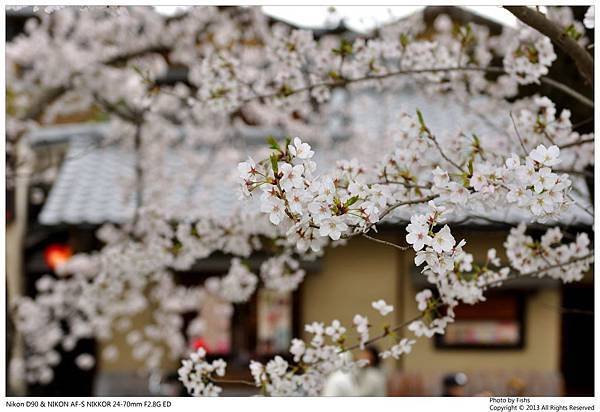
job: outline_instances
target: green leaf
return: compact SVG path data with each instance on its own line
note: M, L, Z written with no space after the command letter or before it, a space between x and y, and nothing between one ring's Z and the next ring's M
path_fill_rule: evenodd
M281 150L279 145L277 141L273 136L269 135L266 140L269 145L270 148L276 150Z
M345 207L348 207L352 205L358 201L360 196L356 195L347 200L345 204Z
M564 33L568 36L575 40L579 40L581 38L582 34L583 33L578 32L574 25L572 24L565 28Z
M178 242L180 241L175 241L173 245L170 249L171 253L175 255L178 255L182 249L183 247L182 243Z
M285 84L280 87L278 95L280 97L287 97L293 94L294 94L295 91L289 86Z
M333 80L341 80L342 78L337 71L333 70L332 70L328 72L328 76Z
M470 180L466 173L462 173L461 176L463 185L465 188L469 188L470 184Z
M278 172L278 161L277 156L276 154L272 154L270 157L271 164L274 174L277 174Z
M218 99L222 98L227 95L230 91L230 89L221 87L218 87L210 91L210 99Z
M138 65L132 65L132 68L135 73L141 76L144 80L146 79L146 75L145 74L142 70Z
M353 47L351 42L345 39L341 39L339 47L337 48L332 49L333 53L338 54L344 57L345 56L351 55L353 52Z
M428 130L428 128L426 127L422 113L419 109L416 109L416 112L421 129L421 132L424 132Z
M472 176L473 174L473 159L470 159L468 165L468 170L470 175Z
M462 43L464 45L466 45L472 42L474 39L472 31L472 28L470 24L467 24L465 27L465 31L463 36Z
M403 48L406 48L409 43L410 39L409 38L405 33L401 33L400 36L400 42Z

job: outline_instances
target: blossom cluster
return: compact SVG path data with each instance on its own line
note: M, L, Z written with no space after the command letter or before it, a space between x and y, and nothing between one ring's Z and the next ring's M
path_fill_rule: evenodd
M554 145L547 148L540 144L538 147L531 151L526 161L525 165L521 165L519 159L514 155L506 161L507 168L515 172L513 181L506 184L510 189L506 199L510 202L515 202L522 207L528 207L534 216L550 215L555 214L562 208L566 207L567 199L566 190L570 188L571 182L567 174L558 175L550 170L553 166L559 163L559 148Z
M250 196L253 191L260 188L260 210L269 216L271 223L287 227L287 235L295 242L298 252L306 252L309 248L314 251L320 251L329 240L336 241L353 233L366 230L379 221L380 211L387 205L386 188L377 184L368 185L355 180L360 174L360 169L355 171L350 163L347 168L343 163L336 175L313 176L317 164L311 160L314 153L308 144L296 137L282 148L277 142L272 142L273 153L269 159L256 163L251 159L238 165L240 176L243 182L242 187L245 195Z
M503 62L506 70L520 84L539 83L540 78L548 73L548 69L557 57L551 42L549 38L530 28L523 28L509 45Z
M206 289L215 295L220 297L225 300L234 303L245 302L252 296L257 286L258 280L257 276L250 271L247 266L243 265L239 259L235 258L232 261L231 267L226 275L220 278L214 277L209 278L205 283Z
M563 243L563 232L558 228L551 228L537 240L526 234L527 225L521 224L511 230L504 244L510 265L503 267L495 249L489 249L484 264L478 264L473 261L473 256L463 251L464 240L454 246L455 242L449 233L449 229L445 230L448 242L445 250L435 251L432 246L418 251L415 260L417 266L425 265L422 272L435 290L435 295L430 288L419 292L416 296L418 310L422 313L422 317L409 325L409 329L417 335L430 337L437 333L443 334L447 325L454 321L454 309L459 303L472 304L485 300L484 292L489 288L501 286L506 281L523 276L548 277L561 280L566 283L581 280L590 267L593 259L588 236L585 232L577 234L574 241L569 243ZM422 233L422 229L411 224L407 238L418 230ZM433 212L426 217L431 221L439 209L435 208ZM435 236L430 228L429 233Z
M560 280L567 283L581 280L590 267L591 262L593 258L591 254L589 237L586 232L579 233L572 242L563 243L564 233L557 227L549 229L537 240L526 233L527 226L522 224L511 230L504 245L507 251L507 256L512 266L522 274L533 273L538 277L548 277Z
M210 380L215 376L220 377L225 376L226 362L221 359L218 359L211 362L206 361L206 352L203 348L199 348L196 352L190 354L188 359L182 360L182 365L178 370L179 379L192 396L218 396L223 389L215 384Z
M303 280L306 272L300 268L300 263L288 254L281 254L270 258L261 264L260 271L260 276L263 281L265 286L270 289L282 292L289 292L297 289L299 285Z
M563 148L560 152L560 167L566 170L584 171L586 167L594 164L593 147L593 134L581 134L574 130L571 120L571 112L567 109L559 111L554 103L547 97L535 95L535 96L517 101L513 108L514 124L507 124L506 129L512 138L513 143L510 150L516 153L522 153L523 149L528 152L541 144L546 146L551 145L556 145Z

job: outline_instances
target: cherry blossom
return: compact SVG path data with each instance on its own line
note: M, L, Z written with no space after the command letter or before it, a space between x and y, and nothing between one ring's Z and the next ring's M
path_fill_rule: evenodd
M384 300L380 299L380 300L372 302L371 306L375 309L383 316L385 316L390 313L393 312L394 309L392 305L388 305Z
M358 314L353 318L353 322L356 327L356 329L360 336L360 346L362 350L369 339L369 327L368 318Z
M395 359L399 359L404 354L408 354L412 351L412 347L416 341L407 339L408 338L403 338L398 343L394 345L388 350L384 351L380 353L380 357L384 359L391 357Z
M293 145L289 145L288 149L291 155L300 159L309 159L313 157L314 153L311 149L310 145L306 143L301 142L300 137L295 137L293 141Z
M431 245L432 239L429 235L429 227L426 222L424 215L416 215L411 217L411 223L407 227L407 233L406 239L407 243L413 245L414 250L417 251L421 250L426 245Z
M590 6L586 12L584 18L583 24L584 24L586 28L591 29L593 29L595 24L594 25L595 19L595 13L594 6Z
M555 145L551 146L547 148L543 145L539 145L538 147L530 152L529 157L536 162L542 165L546 166L551 167L559 163L559 156L560 152L559 148Z

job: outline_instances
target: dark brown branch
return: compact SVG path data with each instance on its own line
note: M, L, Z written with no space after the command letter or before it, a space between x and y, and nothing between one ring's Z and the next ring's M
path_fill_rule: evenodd
M101 108L110 113L114 114L124 120L137 126L141 126L143 119L143 115L126 106L121 106L114 104L110 102L98 95L99 94L94 93L93 96L97 104L101 106Z
M556 310L561 313L565 314L569 314L586 315L593 316L595 311L591 310L587 310L571 308L566 308L561 306L557 306L545 303L541 303L540 306L545 307L551 310Z
M575 175L579 176L592 178L594 177L594 173L590 171L584 170L580 171L572 169L553 169L554 172L559 174L563 173Z
M67 92L67 87L57 87L45 91L35 104L31 106L25 114L25 119L35 119L39 117L49 105L65 93Z
M140 210L142 206L143 202L143 191L144 179L142 163L142 148L141 129L141 125L136 125L136 130L134 139L135 157L135 208L133 221L134 225L138 222L140 215Z
M392 332L397 332L404 328L408 326L412 323L424 317L422 313L417 316L407 321L392 328L393 329L386 330L381 334L370 339L365 342L364 345L369 345L378 341L386 337L391 335ZM342 353L360 348L361 347L360 342L344 349L339 353Z
M495 66L484 67L474 66L466 66L464 67L444 67L417 69L398 70L383 74L377 75L370 74L365 76L331 81L325 81L312 84L289 91L284 95L279 91L262 95L256 95L242 101L242 103L248 103L257 99L262 101L269 98L286 97L295 94L310 91L318 87L344 87L351 84L388 79L398 76L429 73L444 72L477 71L496 74L507 74L504 68ZM594 102L566 85L547 77L541 77L540 81L563 92L576 99L585 105L592 108L594 107Z
M578 100L582 103L590 107L594 108L594 102L585 96L579 93L573 89L551 78L547 77L541 77L540 80L541 82L557 89L565 93Z
M162 54L167 53L171 50L166 46L158 45L154 45L148 47L117 55L103 62L102 64L112 66L118 66L126 63L130 60L134 58L142 56L148 54Z
M521 21L546 36L562 50L574 60L581 75L586 79L589 84L593 84L594 76L594 63L591 55L581 46L556 24L550 20L543 14L532 8L524 6L503 6Z
M560 149L563 149L581 145L589 143L591 143L593 144L595 140L594 138L587 138L585 139L581 139L574 142L569 143L559 146Z
M594 120L594 116L591 116L587 118L572 125L572 129L577 129L589 123L592 123Z

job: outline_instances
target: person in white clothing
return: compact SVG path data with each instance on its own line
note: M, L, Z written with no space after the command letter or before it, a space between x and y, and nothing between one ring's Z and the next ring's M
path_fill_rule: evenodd
M358 359L364 359L369 362L367 366L358 370L356 375L357 387L357 391L356 395L361 396L387 396L387 379L385 374L380 367L380 359L378 350L373 346L368 346L358 355Z
M329 375L325 383L323 391L323 396L357 396L357 384L355 372L338 370ZM349 352L345 352L339 355L345 357L348 362L352 360L352 354Z

